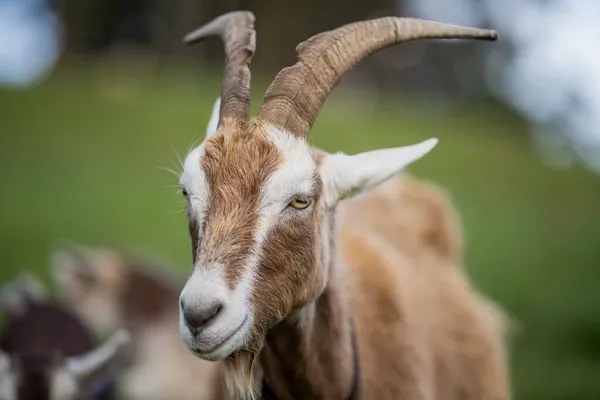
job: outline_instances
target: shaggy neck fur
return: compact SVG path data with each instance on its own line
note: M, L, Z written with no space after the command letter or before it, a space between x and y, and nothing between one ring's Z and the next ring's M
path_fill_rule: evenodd
M336 251L334 236L335 232L333 218L329 218L325 230L329 231L329 238L324 237L323 249L329 254L322 259L329 265L322 265L328 272L328 283L321 295L314 301L281 322L269 331L265 345L258 358L266 382L275 393L278 399L319 398L334 399L346 399L350 397L354 380L354 366L352 342L351 312L347 296L346 281Z

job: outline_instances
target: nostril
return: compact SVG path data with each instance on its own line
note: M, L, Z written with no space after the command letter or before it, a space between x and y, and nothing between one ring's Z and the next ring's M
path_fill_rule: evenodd
M191 330L196 331L200 330L207 327L221 312L223 309L223 303L216 303L211 305L207 307L197 307L188 309L184 308L182 304L183 315L186 323Z

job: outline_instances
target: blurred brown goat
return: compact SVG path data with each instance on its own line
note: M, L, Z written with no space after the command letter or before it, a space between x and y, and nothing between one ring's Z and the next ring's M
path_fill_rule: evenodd
M221 398L220 364L207 362L192 355L178 338L178 294L181 286L149 262L113 249L103 248L92 248L74 243L64 242L55 248L53 256L53 277L62 300L68 305L100 335L120 327L128 329L131 333L131 342L128 354L128 366L120 376L120 389L127 400L209 400Z

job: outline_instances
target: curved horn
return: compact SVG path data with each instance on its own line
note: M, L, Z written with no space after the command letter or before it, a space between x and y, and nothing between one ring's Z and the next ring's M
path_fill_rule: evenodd
M466 38L490 40L497 40L497 33L492 30L464 27L423 20L408 18L386 17L346 25L332 31L321 33L298 45L296 49L298 60L296 64L280 71L266 92L264 102L260 111L260 117L287 130L296 135L306 137L327 97L343 77L345 73L363 59L378 50L407 41L423 38Z
M66 359L66 369L77 378L84 378L104 367L110 363L117 355L120 350L130 341L130 335L127 330L121 329L113 334L103 345L85 354L78 356L73 356Z
M192 44L210 36L219 35L224 42L226 59L224 70L219 125L220 126L224 118L231 118L239 120L247 120L250 106L250 85L251 73L249 67L256 47L254 26L255 16L251 11L237 11L221 15L200 28L186 35L183 41L187 44Z

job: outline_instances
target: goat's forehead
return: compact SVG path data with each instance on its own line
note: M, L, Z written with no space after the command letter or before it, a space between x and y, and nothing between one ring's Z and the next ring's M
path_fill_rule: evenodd
M310 147L305 140L296 137L286 132L270 126L263 132L256 132L243 135L226 132L213 136L191 151L186 158L180 184L193 194L198 195L211 189L210 185L216 183L214 178L218 173L231 169L237 169L237 177L246 182L253 181L261 185L261 190L270 192L291 189L307 191L317 171L317 166Z

